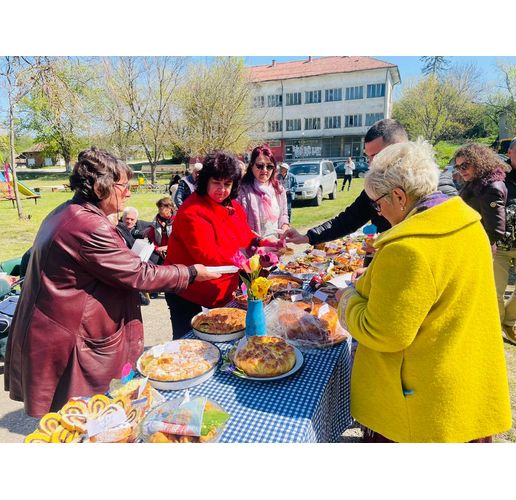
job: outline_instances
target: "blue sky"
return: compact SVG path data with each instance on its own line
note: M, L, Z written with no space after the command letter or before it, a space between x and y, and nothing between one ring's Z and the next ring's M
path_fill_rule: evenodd
M448 57L452 63L475 63L483 73L485 81L492 81L497 79L497 75L496 64L497 60L503 61L513 65L516 64L516 57L476 56L478 57L468 56L456 57ZM421 64L418 57L414 56L370 56L398 65L402 82L407 82L411 77L421 77ZM282 62L305 59L309 56L251 56L245 57L246 65L256 65L269 64L273 58L278 62Z

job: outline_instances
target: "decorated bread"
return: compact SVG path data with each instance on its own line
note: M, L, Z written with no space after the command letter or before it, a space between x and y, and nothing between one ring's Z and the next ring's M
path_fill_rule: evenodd
M234 358L234 362L237 367L249 376L266 378L281 375L291 370L294 366L296 362L296 357L294 348L281 338L268 336L253 336L248 338L246 346L237 349Z
M216 364L220 357L220 353L218 349L208 342L200 340L186 339L170 342L170 344L177 344L177 350L173 352L164 352L158 356L151 350L145 353L140 357L139 364L139 368L143 375L147 376L155 380L166 381L177 381L190 379L201 375L212 369ZM245 312L239 309L235 309L244 315L245 319Z
M201 332L212 334L228 334L243 330L245 329L245 322L246 314L243 310L236 308L216 308L202 314L197 315L192 322L192 327Z
M236 295L234 299L238 306L244 309L247 309L248 305L248 298L247 294L242 294L240 295ZM262 303L266 304L270 302L272 298L272 295L268 294Z

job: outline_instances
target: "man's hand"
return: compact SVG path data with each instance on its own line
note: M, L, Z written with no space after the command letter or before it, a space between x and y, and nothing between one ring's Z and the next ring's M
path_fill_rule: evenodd
M287 230L282 234L281 239L288 243L290 242L296 244L300 244L309 243L309 238L305 235L300 234L296 229L292 228L291 228Z
M200 264L195 264L195 268L197 272L197 275L194 281L198 281L200 282L204 281L217 279L221 277L221 273L219 273L209 272L204 265Z

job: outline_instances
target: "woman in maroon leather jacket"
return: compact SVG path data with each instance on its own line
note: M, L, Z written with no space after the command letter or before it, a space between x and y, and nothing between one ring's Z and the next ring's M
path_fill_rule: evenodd
M27 415L38 417L50 411L58 411L70 397L105 393L112 378L120 378L122 368L127 362L134 364L143 349L143 328L137 290L152 291L183 291L192 281L219 278L219 274L208 273L203 265L186 265L157 266L140 262L140 258L130 251L106 216L123 210L125 201L130 196L128 179L133 175L129 167L108 152L93 148L80 154L69 182L76 195L72 199L58 207L46 217L36 237L23 289L12 324L8 342L5 364L5 387L13 400L24 401Z
M493 150L486 146L472 143L461 147L454 154L455 167L464 181L464 184L460 190L459 194L466 203L479 212L482 218L481 222L487 234L494 253L496 252L496 242L505 236L506 219L505 208L507 197L507 189L504 182L506 166Z

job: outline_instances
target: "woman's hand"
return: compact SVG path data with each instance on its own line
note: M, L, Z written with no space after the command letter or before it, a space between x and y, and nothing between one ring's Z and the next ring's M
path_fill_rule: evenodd
M309 238L305 235L301 235L297 230L293 228L289 228L282 234L281 239L286 242L288 243L290 242L296 244L300 244L309 243Z
M355 284L361 276L365 273L367 269L366 267L362 267L357 269L352 273L351 280L352 285L356 285Z
M197 275L194 281L198 281L200 282L209 280L213 280L217 279L221 277L221 273L219 273L209 272L204 265L200 264L195 264L194 266L197 272Z

